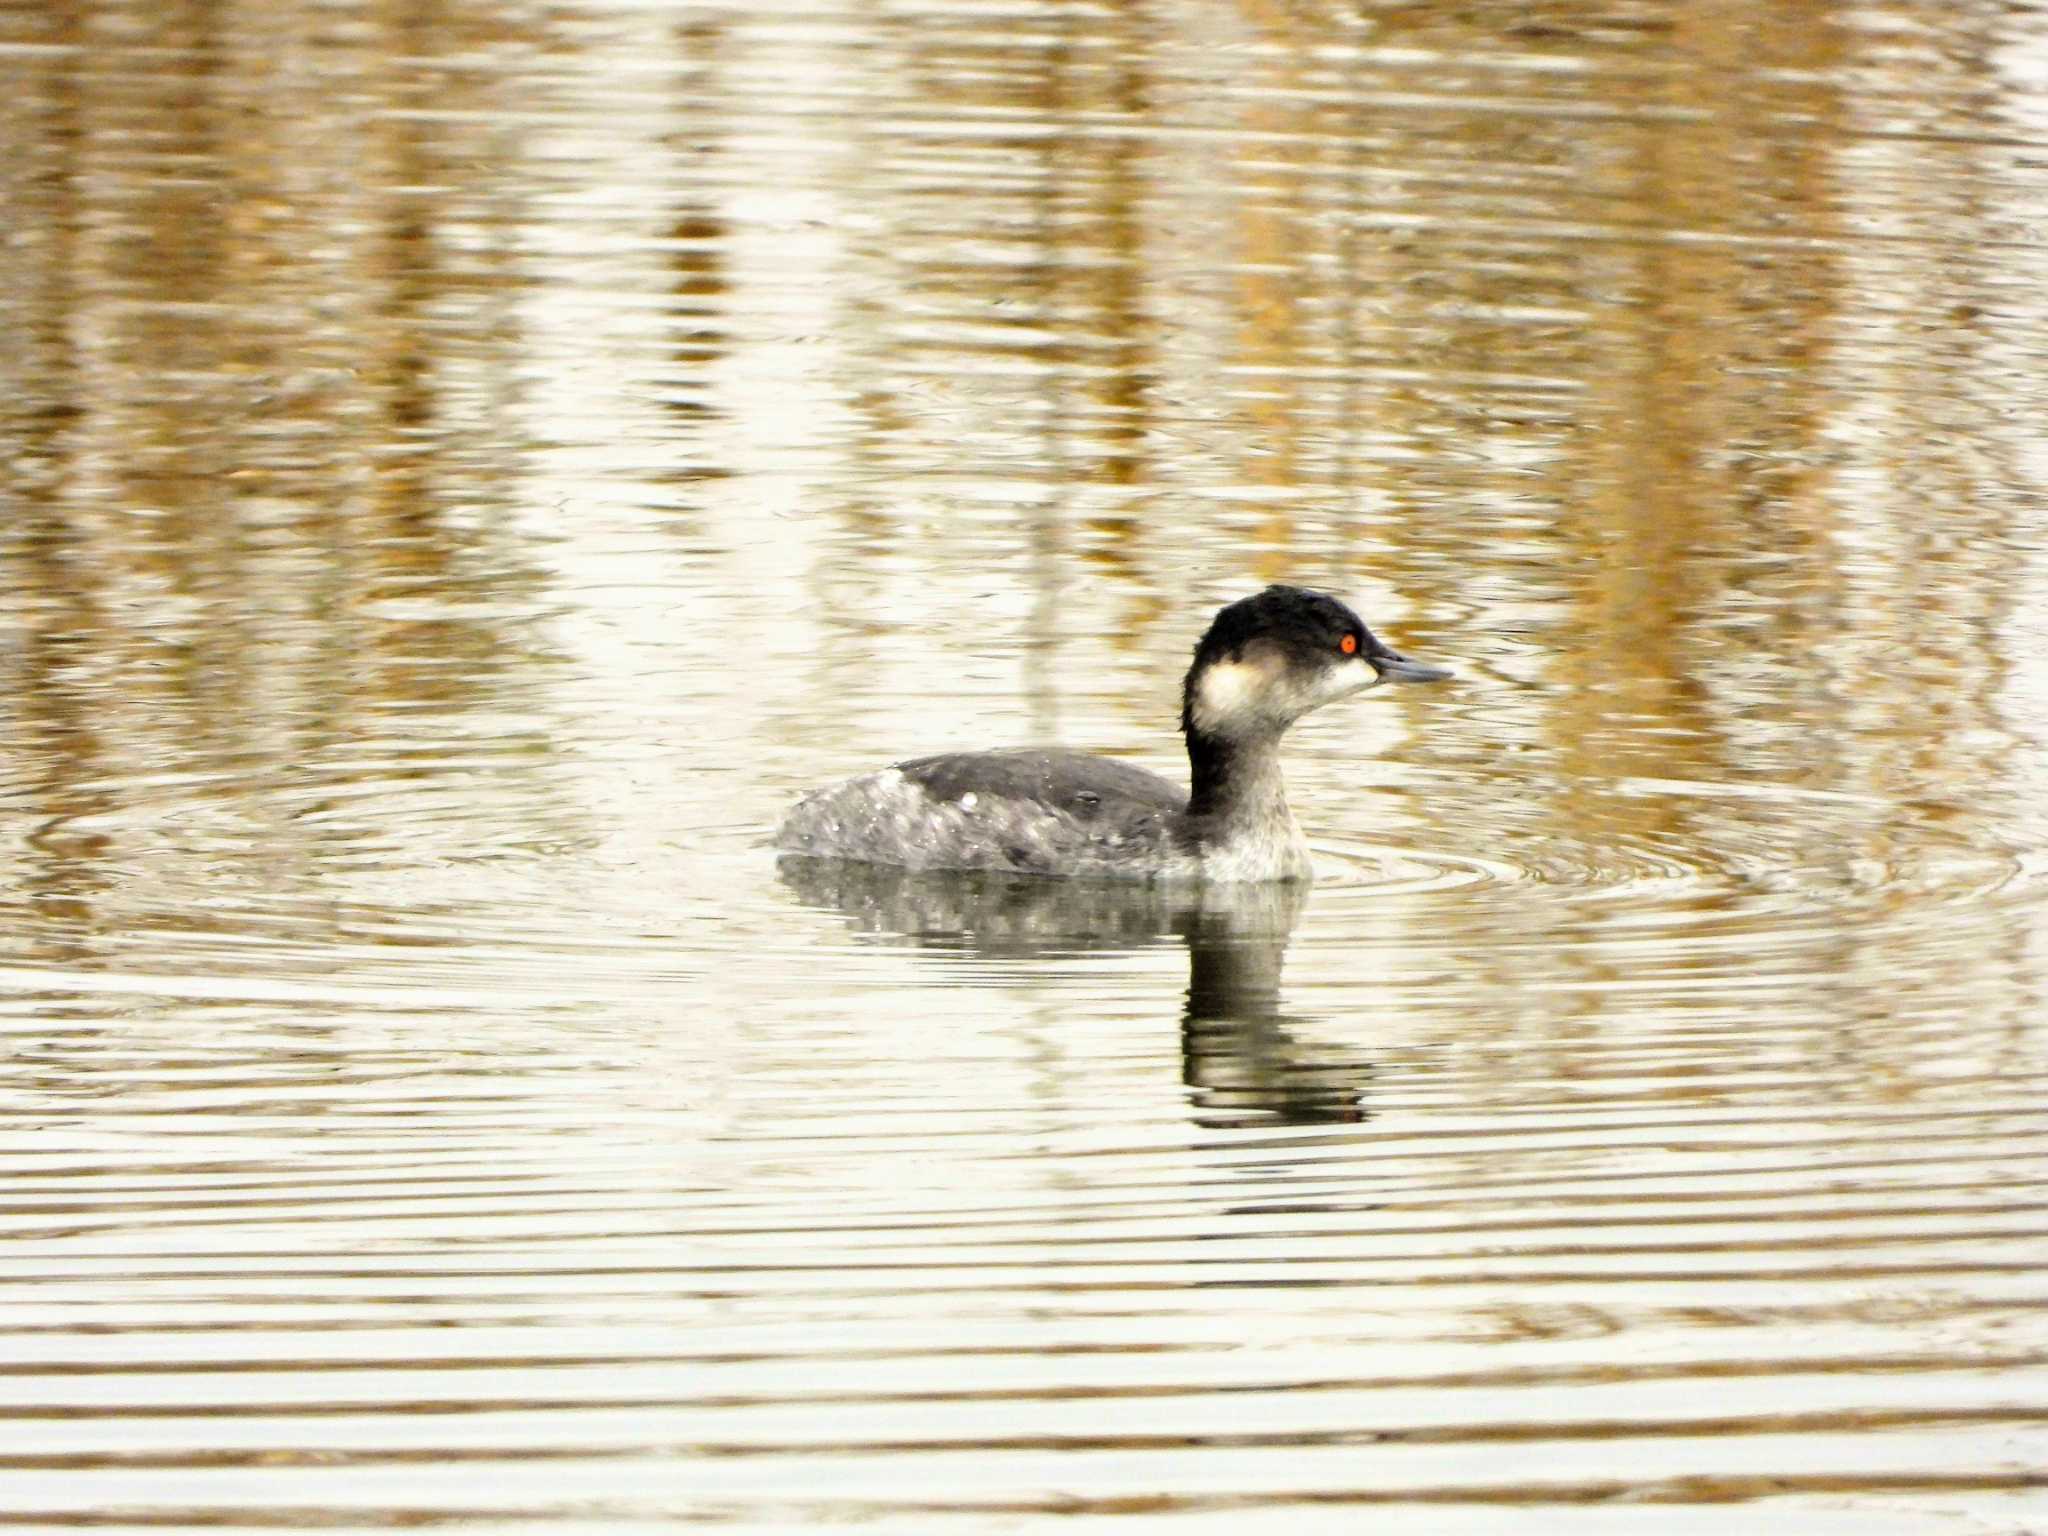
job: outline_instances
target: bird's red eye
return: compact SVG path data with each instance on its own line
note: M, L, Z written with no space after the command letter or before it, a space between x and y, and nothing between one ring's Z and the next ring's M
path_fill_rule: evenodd
M1353 634L1345 634L1340 641L1340 651L1347 656L1356 653L1358 646L1357 637Z

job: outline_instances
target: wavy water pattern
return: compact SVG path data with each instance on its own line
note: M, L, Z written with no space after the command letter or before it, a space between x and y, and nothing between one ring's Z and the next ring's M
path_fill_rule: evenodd
M2048 1508L2048 924L2047 455L2048 11L2035 4L1414 6L509 3L382 7L87 0L0 10L0 465L0 1528L1029 1531L1547 1533L2019 1536ZM1333 706L1293 732L1286 767L1316 886L1199 892L778 861L767 835L800 788L915 752L1060 740L1176 772L1179 673L1212 607L1274 579L1333 588L1456 683Z

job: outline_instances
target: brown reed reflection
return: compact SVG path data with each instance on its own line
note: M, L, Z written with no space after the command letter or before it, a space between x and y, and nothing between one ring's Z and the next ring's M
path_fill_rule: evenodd
M1615 0L966 6L496 0L39 0L0 18L0 948L7 1420L0 1498L16 1525L975 1526L1086 1511L1289 1530L1375 1504L1402 1530L1533 1524L1663 1536L1686 1503L1702 1528L2017 1529L2040 1480L2042 955L2048 693L2035 679L2048 543L2047 17L2029 5ZM1056 737L1177 771L1175 686L1206 614L1270 576L1330 587L1461 680L1432 697L1327 712L1295 740L1289 788L1317 838L1318 887L1193 893L777 867L759 839L799 788L896 755Z
M198 824L260 829L267 880L318 864L317 843L275 792L417 711L493 708L535 655L511 616L537 587L518 537L484 509L506 504L520 446L498 390L518 341L504 301L516 288L504 258L507 135L489 122L505 82L449 62L507 36L501 28L416 7L383 18L389 29L337 38L318 12L285 8L260 23L211 5L50 7L36 49L8 63L36 109L13 118L30 165L17 211L37 232L0 252L0 280L32 344L7 351L0 433L33 511L3 538L26 559L0 589L0 607L36 635L8 689L16 717L0 772L39 823L40 886L72 897L35 910L89 924L84 894L104 889L140 855L166 851L139 783L186 781L212 808ZM107 62L109 40L152 61L146 70ZM348 92L307 92L304 81L343 71Z

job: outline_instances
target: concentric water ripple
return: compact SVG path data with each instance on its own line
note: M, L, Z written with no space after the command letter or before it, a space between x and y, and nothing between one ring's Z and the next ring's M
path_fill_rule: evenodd
M0 1526L308 1529L1151 1531L2017 1536L2048 1499L2048 1056L2040 1029L2048 703L2042 692L2048 27L2038 6L1148 8L609 5L170 7L106 0L3 17L0 634ZM1180 671L1209 611L1271 579L1330 587L1458 683L1335 706L1295 730L1286 771L1321 877L1312 891L1128 889L778 862L763 836L801 787L916 752L1058 740L1173 768Z

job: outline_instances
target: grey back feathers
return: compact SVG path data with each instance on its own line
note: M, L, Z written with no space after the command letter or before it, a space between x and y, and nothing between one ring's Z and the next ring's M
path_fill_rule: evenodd
M776 845L788 853L859 859L927 870L997 870L1036 875L1137 879L1195 876L1192 851L1176 846L1185 794L1164 778L1126 764L1067 751L1025 751L944 754L917 759L827 787L801 800L784 823Z
M1185 807L1186 793L1161 776L1116 760L1067 750L1014 750L933 755L900 763L898 768L939 802L956 802L969 793L1045 803L1086 821L1125 810L1177 811Z

